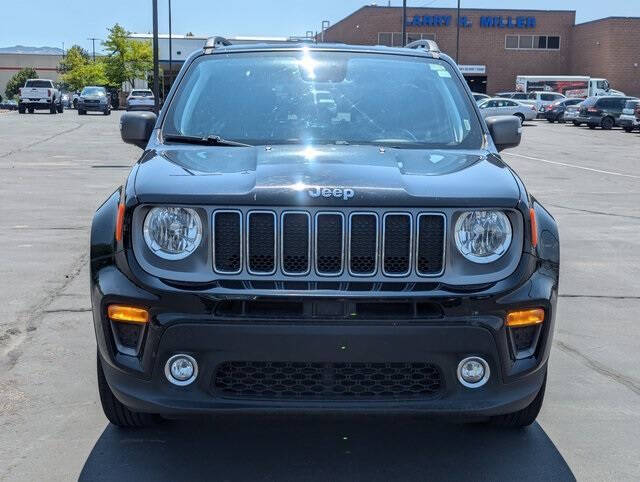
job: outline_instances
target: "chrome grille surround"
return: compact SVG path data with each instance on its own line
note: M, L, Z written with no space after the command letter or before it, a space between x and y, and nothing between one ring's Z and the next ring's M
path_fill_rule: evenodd
M244 208L234 209L214 208L211 219L212 247L212 268L215 273L225 276L238 276L243 273L258 277L271 276L293 278L334 278L342 280L376 278L388 279L437 277L443 274L445 267L447 217L444 213L418 210L404 211L378 209L326 210L319 208L291 209L287 208L259 209ZM220 270L216 264L216 216L223 213L233 213L240 216L240 269L232 272ZM441 270L437 273L423 273L419 271L418 259L420 252L420 221L426 216L436 216L442 219L443 232L441 240L437 234L434 239L441 251ZM299 228L300 220L296 220L290 233L285 234L285 229L288 216L305 216L307 225L306 242L306 270L288 270L285 261L287 245L286 236L301 248ZM399 251L409 259L394 262L409 266L405 271L397 272L385 265L385 256L388 252L388 246L399 243L407 246ZM269 257L252 264L252 246L261 247L260 256L264 257L264 245L260 241L273 246L273 265ZM319 249L324 238L333 244L324 252L331 262L324 261L325 266L338 266L338 257L340 270L328 271L321 268ZM405 216L408 220L408 234L406 227L397 228L392 241L388 221L394 216ZM267 215L271 217L271 223L261 219L261 237L252 238L252 224L257 230L255 215ZM365 272L354 268L354 252L359 252L364 259L360 265L370 266L374 268ZM269 232L273 221L273 238L265 238L264 225L269 225ZM256 269L256 264L268 264L269 271ZM358 223L363 216L372 218L362 223L358 232ZM333 227L330 221L322 216L333 216ZM320 228L319 220L324 221L325 228ZM370 237L375 230L375 241ZM302 256L299 249L295 256Z
M280 251L280 257L279 262L282 273L288 276L304 276L310 273L311 267L311 236L312 226L310 214L306 211L289 210L281 212L280 221L280 237L279 241ZM306 251L307 261L307 268L303 271L287 271L285 267L285 218L288 216L298 216L303 214L307 219L307 247Z
M387 212L383 214L382 229L382 272L385 276L394 277L404 277L410 274L412 270L412 257L414 248L413 237L413 218L411 214L407 212ZM386 269L386 252L387 230L387 218L391 216L403 216L409 218L409 234L407 254L408 258L407 263L407 269L403 272L396 273Z
M221 274L238 274L242 272L244 263L243 250L243 237L244 229L243 231L242 213L241 211L232 209L220 209L213 212L212 219L213 233L212 240L212 250L213 268L216 273ZM216 255L216 216L225 213L230 213L237 214L239 218L239 270L229 271L221 270L217 268Z
M422 212L417 214L416 219L416 223L415 236L416 240L415 245L415 264L414 268L417 275L423 277L437 277L443 275L445 268L445 257L447 242L448 241L447 232L448 228L447 217L444 213L430 212ZM440 271L435 273L421 273L419 267L419 250L420 222L422 218L429 216L435 216L443 218L443 235L442 242L443 246L441 263L442 265Z
M277 260L278 246L277 216L275 212L270 210L251 210L246 213L246 234L245 238L246 252L246 268L248 273L253 275L266 276L272 275L276 273L278 264ZM257 214L267 214L273 216L274 249L273 252L273 269L269 271L257 271L251 269L250 225L251 217L252 216Z
M313 230L314 234L314 248L313 255L315 272L320 276L340 276L344 272L346 256L345 257L346 245L345 247L346 239L346 230L345 217L343 213L338 211L319 211L315 214ZM341 238L340 242L341 250L341 255L340 270L333 272L321 271L318 265L318 261L320 257L318 253L318 233L319 235L318 221L320 216L338 216L341 220Z

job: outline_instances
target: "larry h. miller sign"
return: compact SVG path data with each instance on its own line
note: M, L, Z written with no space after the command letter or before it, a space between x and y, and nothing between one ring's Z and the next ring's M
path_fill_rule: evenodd
M518 16L514 17L508 16L481 16L479 20L480 27L485 28L529 29L536 27L536 17L526 16ZM415 15L406 19L406 25L416 27L420 26L445 27L452 25L452 15ZM459 16L459 23L460 27L468 28L473 26L473 23L469 17L465 16Z

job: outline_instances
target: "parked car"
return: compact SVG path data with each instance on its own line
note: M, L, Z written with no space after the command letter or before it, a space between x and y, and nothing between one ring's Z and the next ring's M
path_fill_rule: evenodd
M552 103L566 98L563 94L552 92L529 92L527 95L527 99L519 101L523 104L534 105L539 117L544 117L544 113L546 109L546 106L552 104Z
M617 125L621 114L628 100L633 100L636 98L616 96L592 96L582 102L579 114L575 121L585 125L586 123L589 128L594 129L598 126L606 130L611 129Z
M521 124L526 120L532 120L536 118L537 113L534 107L529 105L525 105L515 100L503 98L490 98L483 101L478 104L480 111L485 118L492 116L505 115L513 115L519 118Z
M48 109L51 114L62 113L64 108L60 91L56 87L52 80L44 79L28 79L23 87L19 89L19 95L18 110L21 115L27 112L32 113L36 110Z
M155 100L153 92L149 89L134 89L129 95L126 100L126 111L138 110L142 110L153 111L155 107Z
M110 96L107 95L107 91L104 87L98 86L85 86L78 97L77 107L79 115L84 115L89 111L97 111L101 112L105 115L111 115L111 101Z
M18 104L15 100L9 99L11 100L4 100L0 102L0 109L11 110L17 110L18 106Z
M71 98L71 94L67 92L63 93L62 94L62 102L64 107L67 108L71 108L72 106Z
M527 93L523 92L516 91L514 92L504 92L496 93L494 97L505 98L507 98L517 100L526 100L528 97Z
M543 116L545 118L551 123L558 122L565 123L565 117L566 107L580 104L584 99L580 98L567 98L558 100L546 106Z
M479 103L484 100L490 98L490 96L486 94L478 93L472 93L473 98L475 99L477 103Z
M635 129L640 127L640 121L636 118L635 111L636 107L640 105L640 100L628 100L625 105L621 114L618 121L618 125L623 128L626 132L630 133Z
M138 427L165 416L269 410L285 411L382 411L483 416L502 426L521 427L533 423L542 405L557 302L559 261L558 231L555 220L527 190L498 152L519 144L522 130L513 116L482 118L453 61L431 41L417 49L301 43L244 45L240 51L218 36L184 61L180 80L158 117L152 112L124 112L119 126L122 139L144 150L125 183L94 214L90 244L90 287L97 344L98 388L105 416L116 426ZM334 102L315 102L313 91L328 92Z
M635 113L636 121L637 119L640 123L640 104L637 104L635 108Z
M579 111L582 104L583 99L581 99L581 102L577 104L566 106L564 114L564 122L572 122L576 126L580 126L581 124L577 119L579 115Z

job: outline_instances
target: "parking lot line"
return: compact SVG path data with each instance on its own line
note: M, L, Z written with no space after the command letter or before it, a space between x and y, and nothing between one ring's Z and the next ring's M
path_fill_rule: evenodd
M636 179L640 179L640 176L603 170L581 166L576 165L557 161L553 161L529 156L519 154L511 153L504 153L501 155L506 155L547 163L567 167L589 171L605 174Z

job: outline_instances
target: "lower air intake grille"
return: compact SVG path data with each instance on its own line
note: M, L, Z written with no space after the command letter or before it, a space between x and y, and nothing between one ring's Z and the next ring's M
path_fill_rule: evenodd
M237 211L219 211L214 214L214 236L215 244L214 248L215 262L215 270L220 273L237 273L241 271L241 214Z
M281 362L234 361L221 363L214 374L213 387L216 394L229 398L244 398L290 400L331 400L346 401L351 399L368 400L422 399L436 397L443 388L443 381L439 369L433 364L417 362L375 363L363 363Z
M275 214L271 212L251 212L248 217L248 265L249 269L252 273L263 274L269 274L275 272L275 221Z
M443 215L421 214L418 216L417 265L417 272L421 275L439 275L443 270L445 234L445 219Z

